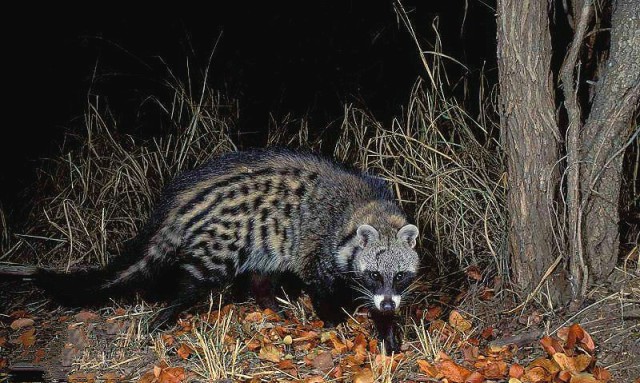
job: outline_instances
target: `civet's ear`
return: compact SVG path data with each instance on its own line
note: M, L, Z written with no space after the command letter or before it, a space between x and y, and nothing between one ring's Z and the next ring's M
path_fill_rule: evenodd
M418 229L415 225L407 224L398 231L397 235L397 239L402 242L406 242L409 246L409 247L414 248L416 244L416 240L419 233Z
M373 227L367 224L363 224L358 227L357 232L358 243L360 247L364 247L373 242L377 241L379 237L378 231Z

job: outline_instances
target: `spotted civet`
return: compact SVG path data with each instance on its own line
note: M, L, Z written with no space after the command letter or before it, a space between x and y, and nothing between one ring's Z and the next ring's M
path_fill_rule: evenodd
M336 324L346 318L342 308L354 308L354 298L366 298L381 338L386 341L388 349L398 349L393 332L393 313L402 303L402 294L415 278L420 259L414 249L419 230L409 222L395 202L387 184L378 178L357 172L316 156L280 150L264 150L224 154L199 168L182 174L168 185L149 221L134 241L134 252L118 257L104 269L66 274L41 269L35 279L38 283L61 301L76 306L101 297L109 297L141 288L172 304L155 319L157 323L168 322L199 300L212 289L218 289L243 272L269 275L291 273L299 277L311 298L317 314L327 325Z

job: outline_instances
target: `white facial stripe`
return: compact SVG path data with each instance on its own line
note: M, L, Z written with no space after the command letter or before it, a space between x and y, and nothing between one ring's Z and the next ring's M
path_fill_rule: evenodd
M375 305L378 310L381 310L381 302L383 301L384 297L383 295L379 295L377 294L373 296L373 300Z
M399 295L394 295L393 294L392 299L395 304L395 308L398 309L400 306L401 300L401 296Z

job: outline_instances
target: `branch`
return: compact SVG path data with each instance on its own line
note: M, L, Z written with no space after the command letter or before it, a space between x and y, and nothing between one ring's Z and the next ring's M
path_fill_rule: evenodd
M574 80L574 70L578 64L578 58L591 16L592 5L590 1L585 1L583 5L570 49L561 68L560 75L567 113L569 122L566 135L567 165L567 207L569 219L569 254L570 272L574 282L574 301L581 299L586 292L588 280L588 269L585 263L582 246L579 184L580 180L579 169L579 137L581 125L581 113L578 101L579 76Z

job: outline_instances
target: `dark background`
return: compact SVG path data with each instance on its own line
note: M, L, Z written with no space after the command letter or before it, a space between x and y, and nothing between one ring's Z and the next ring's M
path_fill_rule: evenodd
M148 95L163 91L162 80L167 78L167 68L184 77L188 60L192 68L204 68L213 52L209 84L238 99L240 107L240 130L247 132L245 145L262 145L270 112L279 117L289 113L310 118L312 127L320 128L341 115L344 101L365 106L379 119L387 123L400 112L416 79L424 74L414 43L395 13L392 1L349 1L259 2L236 2L222 6L208 2L206 9L183 5L159 6L136 10L104 4L105 9L26 9L5 14L17 27L5 22L3 37L5 111L0 139L0 203L8 213L21 205L21 191L33 181L39 158L56 155L65 131L79 125L90 94L97 95L111 108L120 128L129 133L147 135L156 131L155 120L141 112L141 103ZM447 2L409 1L403 2L425 49L431 49L435 36L431 25L437 19L445 53L465 63L472 72L465 73L457 65L450 68L451 78L474 78L483 64L489 76L495 75L495 36L494 1L456 0Z

